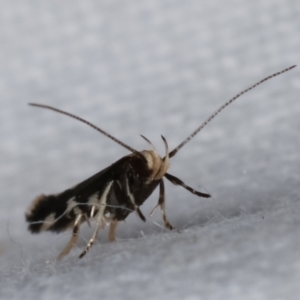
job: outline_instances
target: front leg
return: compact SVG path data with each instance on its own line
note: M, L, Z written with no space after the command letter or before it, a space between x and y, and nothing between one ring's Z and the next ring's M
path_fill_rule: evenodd
M159 187L160 187L159 192L159 199L157 204L152 211L150 215L152 215L154 211L155 211L158 206L161 208L162 214L163 219L165 227L171 230L179 231L179 230L175 228L175 227L171 225L167 218L165 210L165 188L164 184L163 179L161 179Z
M125 190L126 196L130 201L134 207L134 209L139 217L141 218L141 220L145 222L146 220L146 219L140 209L137 205L135 201L134 194L131 192L128 180L128 178L126 175L122 177L122 185L125 186Z
M179 185L181 186L193 194L194 194L200 197L209 198L212 196L209 194L204 193L197 191L190 187L186 185L183 181L176 177L168 173L167 172L164 176L172 183L175 185Z

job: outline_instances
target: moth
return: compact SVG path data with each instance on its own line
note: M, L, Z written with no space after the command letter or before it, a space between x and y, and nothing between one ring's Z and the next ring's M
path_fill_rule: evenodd
M109 240L114 241L117 224L126 219L131 212L136 212L140 219L146 221L145 217L139 208L159 185L159 199L151 214L160 206L165 227L171 230L176 230L167 219L165 207L165 189L163 177L175 185L179 185L198 197L210 198L209 194L197 191L186 184L181 180L168 172L170 159L227 106L245 93L268 80L290 70L296 66L292 66L267 77L241 92L228 101L217 110L191 134L175 148L169 152L168 144L165 138L161 135L165 148L165 152L163 157L158 154L152 144L146 137L142 136L150 146L151 150L138 151L89 122L77 116L53 107L41 104L28 103L32 106L49 109L76 119L88 125L125 148L132 153L121 158L111 165L75 186L55 195L41 195L36 198L26 212L26 220L29 224L29 230L33 233L39 233L46 230L59 233L71 227L72 233L70 240L56 259L61 259L70 252L77 242L81 224L86 222L90 225L90 220L95 219L96 223L92 236L79 258L83 257L95 243L99 230L109 224Z

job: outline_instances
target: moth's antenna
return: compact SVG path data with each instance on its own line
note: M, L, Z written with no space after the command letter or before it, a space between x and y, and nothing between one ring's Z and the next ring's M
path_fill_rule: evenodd
M36 107L44 108L47 109L52 110L59 113L63 114L80 121L90 126L91 127L104 135L117 143L130 151L136 154L144 159L144 156L139 152L136 150L117 139L105 131L101 129L93 124L77 116L59 109L46 105L34 103L29 103L29 105Z
M246 93L264 82L270 79L288 71L297 66L295 65L290 67L289 67L279 72L273 74L267 77L256 83L250 87L244 90L235 96L223 105L217 110L203 123L190 135L180 144L168 154L170 158L172 157L187 143L200 131L217 115L226 107L242 95Z

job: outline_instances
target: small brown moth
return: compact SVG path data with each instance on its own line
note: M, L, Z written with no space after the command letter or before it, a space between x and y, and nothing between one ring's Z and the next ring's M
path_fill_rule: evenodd
M158 207L160 207L165 226L171 230L175 229L167 219L165 209L165 190L163 176L175 185L179 185L197 196L209 198L209 194L197 191L187 185L178 178L168 173L169 160L219 113L228 105L245 93L268 80L290 70L296 66L292 66L267 77L241 92L224 104L179 145L170 152L165 138L161 136L165 146L165 157L159 156L152 144L146 137L142 136L151 146L152 150L137 151L89 122L77 116L50 106L39 104L29 103L33 106L49 109L76 119L92 127L128 150L133 153L123 157L103 170L75 186L55 195L40 195L33 202L26 213L26 219L29 224L29 230L33 233L38 233L46 230L60 232L72 227L73 231L70 241L58 256L58 260L69 253L77 243L80 225L86 221L90 226L90 220L95 218L96 224L93 234L86 247L78 258L82 258L89 250L96 240L99 229L105 227L106 224L110 224L109 241L115 240L115 232L118 222L125 220L131 212L135 211L142 220L146 220L139 208L159 185L159 200L152 212Z

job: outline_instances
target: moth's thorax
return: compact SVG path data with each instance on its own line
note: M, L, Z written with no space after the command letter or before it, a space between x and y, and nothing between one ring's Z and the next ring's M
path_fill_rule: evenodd
M149 177L149 181L158 180L159 180L164 176L167 171L169 167L169 161L168 159L164 159L159 156L156 151L144 150L140 152L145 158L147 162L148 169L151 171L151 175Z

